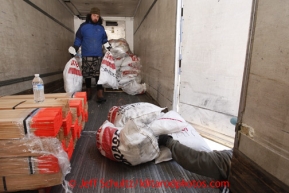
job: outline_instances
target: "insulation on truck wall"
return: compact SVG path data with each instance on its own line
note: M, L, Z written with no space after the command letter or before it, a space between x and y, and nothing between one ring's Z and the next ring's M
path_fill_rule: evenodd
M66 63L70 57L67 50L73 43L74 34L73 25L73 15L57 0L46 1L44 0L32 0L18 1L8 0L1 2L0 12L1 22L1 29L2 33L0 33L1 42L0 49L1 49L0 56L1 60L0 67L0 81L7 81L19 78L23 78L31 76L35 74L40 74L44 81L45 84L62 78L62 72ZM19 83L1 86L0 95L7 95L17 93L32 88L31 80L22 82L20 80ZM54 74L43 77L46 74Z
M175 1L145 0L147 1L141 1L138 9L135 15L134 22L134 53L140 57L142 65L142 80L147 84L147 91L161 106L165 106L171 109L173 104L175 68L175 50L176 24L177 2Z

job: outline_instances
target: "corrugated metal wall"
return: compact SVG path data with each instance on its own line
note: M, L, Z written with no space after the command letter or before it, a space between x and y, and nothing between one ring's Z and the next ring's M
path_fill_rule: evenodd
M73 44L74 35L73 22L73 17L65 7L57 0L52 0L48 1L44 0L32 0L20 1L6 0L1 2L0 13L1 21L0 26L0 37L1 41L0 48L0 81L7 81L12 79L21 78L32 76L36 73L43 74L58 72L56 75L44 77L44 83L48 83L62 78L62 71L66 63L70 57L67 50L69 46ZM4 95L13 94L24 90L31 89L31 80L23 82L0 87L0 95Z
M147 86L147 91L160 105L164 107L172 108L175 70L174 72L175 64L175 54L176 20L177 2L165 0L166 1L154 0L141 1L141 2L134 19L134 51L141 59L143 80Z

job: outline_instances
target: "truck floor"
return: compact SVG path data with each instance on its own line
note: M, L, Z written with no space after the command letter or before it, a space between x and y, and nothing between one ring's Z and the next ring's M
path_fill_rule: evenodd
M99 128L107 118L108 111L112 106L116 106L138 102L149 102L154 104L158 104L153 99L146 94L134 96L129 95L123 92L105 92L104 95L107 100L104 104L99 104L94 101L96 97L95 91L92 100L88 101L89 107L89 119L85 126L80 138L77 142L71 161L71 172L66 176L66 180L75 188L72 189L73 193L110 192L127 192L132 193L155 192L220 192L219 189L206 188L200 187L191 187L187 184L183 183L184 187L177 187L174 185L176 181L188 182L194 180L196 180L195 184L205 181L208 186L212 179L195 174L185 170L174 161L164 162L156 165L153 161L135 166L128 166L122 163L113 161L101 155L96 146L96 133ZM50 193L66 193L61 185L52 187ZM157 182L166 182L164 181L173 182L166 187L164 185L160 187L152 187L157 185Z

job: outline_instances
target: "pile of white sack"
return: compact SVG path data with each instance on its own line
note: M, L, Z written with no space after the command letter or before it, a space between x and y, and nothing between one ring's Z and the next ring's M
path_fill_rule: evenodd
M124 163L128 165L136 165L150 161L155 160L155 163L171 160L172 156L169 148L165 147L159 148L157 140L159 135L164 134L169 134L181 143L196 150L203 151L211 151L211 150L205 141L193 127L189 124L175 111L170 111L166 113L161 112L165 109L149 103L142 102L138 103L135 103L122 106L113 106L109 111L108 118L98 130L96 135L97 147L102 155L112 160Z
M106 52L101 64L100 73L98 84L102 84L106 88L111 88L116 89L121 88L125 93L132 95L141 94L146 92L146 87L145 83L141 84L141 70L140 58L135 55L130 51L129 46L125 39L114 39L109 41L112 48Z

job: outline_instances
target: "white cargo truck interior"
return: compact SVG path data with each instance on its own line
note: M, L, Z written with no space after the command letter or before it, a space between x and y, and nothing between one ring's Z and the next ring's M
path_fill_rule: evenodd
M226 145L232 148L235 135L234 125L229 122L232 117L237 117L244 69L249 31L252 0L247 0L238 2L220 1L193 1L185 0L165 5L160 2L148 4L148 1L140 1L137 6L149 8L146 12L142 10L143 14L150 13L143 23L137 23L139 19L132 17L107 17L103 16L105 29L109 39L125 38L129 44L132 51L141 57L143 66L142 73L144 81L147 85L149 94L161 104L177 111L205 137ZM75 17L74 24L75 33L79 26L85 20ZM171 15L163 9L163 15L153 15L161 12L161 8L169 8ZM156 50L154 42L144 44L145 40L158 42L157 46L161 50ZM147 25L147 32L138 31L142 25ZM118 26L108 26L105 22L115 22ZM166 22L161 21L157 22L159 17L163 17ZM71 1L78 7L78 1ZM141 10L136 10L137 14L141 15ZM162 26L168 22L172 26ZM149 39L149 35L155 36ZM72 7L70 2L67 6ZM165 60L170 57L170 61ZM136 46L136 52L133 51Z
M147 92L160 106L175 110L198 130L202 136L230 148L234 147L234 156L232 167L236 169L230 183L239 185L236 190L247 190L246 183L254 186L264 181L253 181L261 174L265 173L268 178L274 182L274 186L286 189L289 184L288 178L289 156L288 149L289 145L288 114L289 110L288 43L289 2L282 0L209 0L82 0L6 0L1 2L0 11L1 62L0 67L0 96L14 94L31 88L31 81L34 73L40 73L45 83L61 80L63 68L70 57L67 50L73 43L76 31L92 7L96 6L100 8L107 34L109 39L125 38L134 54L140 57L142 66L142 81L147 87ZM241 173L242 164L252 165L253 171L249 176ZM239 117L237 127L230 123L231 118ZM262 173L251 178L256 167Z

